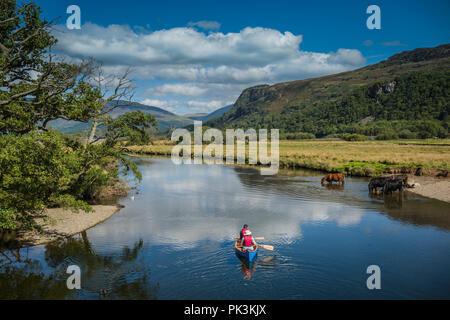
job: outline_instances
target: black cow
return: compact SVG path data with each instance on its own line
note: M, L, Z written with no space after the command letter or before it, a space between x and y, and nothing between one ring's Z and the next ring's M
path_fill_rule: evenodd
M376 177L371 179L368 185L369 191L371 193L378 190L377 188L381 188L384 194L384 188L386 183L392 181L401 181L402 187L408 186L407 185L408 181L408 177L405 175L401 175L397 176L393 175L394 176L382 177Z
M383 194L386 195L386 194L390 194L394 191L399 190L397 191L402 192L403 190L404 183L404 179L388 179L385 184L383 188Z
M378 191L377 190L377 188L383 188L385 184L390 178L391 177L377 177L371 179L368 185L369 191L370 192Z

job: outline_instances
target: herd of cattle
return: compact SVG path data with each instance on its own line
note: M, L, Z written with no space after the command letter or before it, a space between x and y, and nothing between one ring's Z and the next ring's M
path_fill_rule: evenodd
M389 176L387 177L376 177L371 179L368 186L369 192L373 193L377 193L379 187L383 194L390 194L395 191L402 192L404 187L412 187L408 182L408 176Z
M372 178L368 184L369 192L373 193L392 194L392 192L397 191L402 192L404 188L408 187L409 188L419 186L415 183L408 182L408 175L390 175L392 176L378 177ZM343 186L344 182L344 175L341 173L330 173L323 177L321 181L322 186L326 182L331 183L336 182Z

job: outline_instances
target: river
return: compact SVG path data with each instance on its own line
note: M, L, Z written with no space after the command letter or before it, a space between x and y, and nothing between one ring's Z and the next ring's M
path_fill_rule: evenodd
M385 197L369 195L365 178L347 178L344 187L320 186L321 173L310 171L281 171L275 176L262 176L257 169L216 165L174 165L170 159L135 158L144 178L127 197L117 200L125 207L106 221L74 237L44 245L16 250L0 250L0 299L294 299L450 299L450 204L407 193ZM254 236L266 237L261 243L275 246L275 251L260 249L256 262L250 265L239 259L233 251L234 240L244 223L248 224ZM66 284L68 265L78 265L81 270L81 290L68 290ZM381 289L368 290L366 281L370 275L366 272L369 265L379 265Z

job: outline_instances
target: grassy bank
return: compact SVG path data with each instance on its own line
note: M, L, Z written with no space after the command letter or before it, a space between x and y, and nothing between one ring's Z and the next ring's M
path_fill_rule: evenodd
M280 168L306 168L329 172L334 171L341 171L349 175L360 176L372 176L382 174L386 169L394 167L419 168L430 168L450 170L450 139L427 139L423 140L366 141L362 142L353 142L338 140L280 140ZM158 141L151 145L126 147L128 153L162 156L170 156L174 144L169 141Z

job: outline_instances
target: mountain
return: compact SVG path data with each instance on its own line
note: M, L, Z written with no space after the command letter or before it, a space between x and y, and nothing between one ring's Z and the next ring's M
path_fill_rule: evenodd
M207 121L208 120L221 115L231 109L232 105L221 108L211 113L183 115L178 115L158 107L150 106L134 102L119 101L120 106L111 111L110 116L115 119L127 112L137 111L139 110L145 113L149 113L153 115L157 121L160 132L165 132L173 128L182 128L187 126L193 124L193 120ZM86 132L90 127L90 122L86 123L57 119L49 122L49 126L57 130L70 134L75 133Z
M387 130L396 131L404 130L423 135L448 135L448 116L450 105L449 97L450 77L450 43L433 48L421 48L397 54L384 61L355 70L322 77L268 85L261 85L245 89L230 110L219 117L207 121L206 125L218 128L279 128L282 134L305 132L321 136L343 133L360 133L368 135L378 135Z
M141 104L136 102L133 102L128 105L119 107L113 110L110 114L113 118L117 118L127 112L137 111L141 111L145 113L149 113L154 116L158 123L159 131L166 131L171 128L180 128L190 124L193 122L192 120L183 116L177 115L173 113L158 107L149 106ZM124 104L121 101L120 104Z
M184 114L183 116L193 120L198 120L202 121L203 118L209 114L207 113L193 113L191 114Z
M233 108L233 105L229 105L224 107L223 107L214 111L207 115L201 120L203 121L207 121L220 116L227 112Z
M220 116L232 109L233 105L229 105L224 107L223 107L216 110L208 114L202 113L197 114L193 114L183 115L193 120L203 121L204 122L209 120Z
M122 105L113 110L110 114L111 117L115 119L127 112L135 111L139 110L143 112L152 114L158 122L159 131L162 132L167 131L171 128L181 128L193 123L193 120L170 112L160 108L141 104L136 102L132 102L128 103L123 101L118 101ZM59 130L65 133L78 133L87 131L90 127L90 123L85 123L74 121L70 121L59 119L58 120L50 121L49 124L52 128Z

